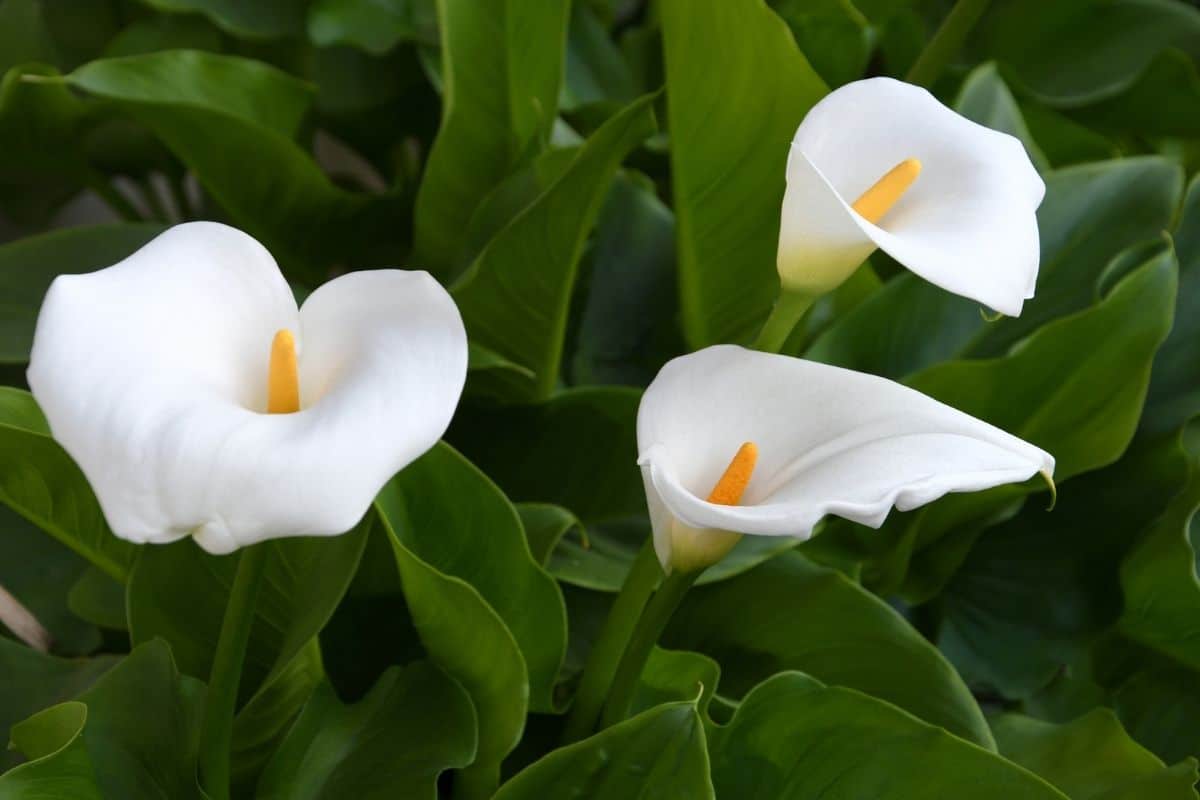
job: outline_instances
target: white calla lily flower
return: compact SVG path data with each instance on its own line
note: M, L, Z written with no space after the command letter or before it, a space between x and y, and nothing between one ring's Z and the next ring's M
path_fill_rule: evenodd
M203 549L219 555L270 537L339 535L359 522L385 481L436 443L448 425L466 380L467 340L461 317L448 293L425 272L385 270L348 273L320 287L298 308L291 289L268 252L252 237L221 224L197 222L174 226L117 265L89 274L61 276L51 285L38 320L27 379L55 437L85 473L115 534L138 543L165 543L191 535Z
M1024 300L1033 296L1039 264L1039 241L1036 214L1046 188L1019 140L966 119L940 103L926 89L883 77L852 82L830 93L810 110L794 136L787 165L787 185L782 208L777 264L784 290L813 298L837 287L878 247L925 280L1012 317L1020 314Z
M824 515L833 515L878 528L893 507L905 512L952 493L976 491L1053 473L1054 458L1035 446L905 386L880 377L795 358L720 344L673 360L664 366L642 397L637 424L639 454L657 553L665 570L695 571L720 560L742 534L808 538Z

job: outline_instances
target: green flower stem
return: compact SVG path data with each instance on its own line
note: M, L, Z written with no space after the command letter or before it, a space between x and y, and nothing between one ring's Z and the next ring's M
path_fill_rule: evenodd
M584 738L592 733L629 640L643 611L662 575L653 546L652 539L648 538L636 557L586 662L581 681L564 728L562 743L568 744Z
M244 658L254 618L256 601L261 586L268 553L267 544L252 545L242 551L225 613L214 659L206 698L201 733L199 764L202 784L212 800L229 800L231 771L230 762L233 725Z
M650 653L670 619L688 591L703 571L702 569L685 573L677 572L666 578L647 606L636 627L618 667L601 719L601 730L625 720L632 705L638 683Z
M755 349L771 353L779 353L794 329L817 298L809 294L788 290L785 286L782 290L754 345Z
M951 59L961 48L971 30L989 6L990 0L959 0L956 4L918 58L906 76L908 82L922 86L929 87L933 85Z

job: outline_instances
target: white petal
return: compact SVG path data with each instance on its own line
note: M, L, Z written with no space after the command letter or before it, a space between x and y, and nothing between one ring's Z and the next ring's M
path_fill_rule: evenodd
M730 346L716 346L670 361L647 389L638 412L639 449L652 509L659 503L687 526L751 534L807 537L821 518L829 513L877 528L893 506L907 511L952 492L973 491L1027 479L1041 471L1052 473L1054 462L1049 454L1003 431L892 381L827 365ZM742 442L758 444L758 463L740 506L708 504L705 499ZM656 529L670 518L661 513L651 516ZM667 535L656 530L656 544Z
M780 269L783 276L822 269L822 259L833 269L854 269L866 242L873 243L928 281L1011 316L1019 315L1024 300L1032 296L1039 262L1039 244L1035 212L1045 192L1044 184L1018 139L974 123L941 104L924 89L888 78L874 78L844 85L815 105L798 128L790 155L780 243ZM918 158L924 167L918 179L877 227L865 220L849 206L892 167L907 158ZM851 226L864 238L855 238Z
M174 227L117 266L99 272L56 279L44 303L35 338L28 379L55 436L85 472L115 533L136 542L163 542L193 534L203 547L219 554L262 539L296 535L331 535L347 531L363 515L380 485L437 440L448 423L465 378L466 344L460 316L447 294L425 273L386 271L346 275L316 290L301 311L269 254L249 236L213 222ZM265 415L267 369L271 338L279 328L293 329L300 347L302 412L283 415Z

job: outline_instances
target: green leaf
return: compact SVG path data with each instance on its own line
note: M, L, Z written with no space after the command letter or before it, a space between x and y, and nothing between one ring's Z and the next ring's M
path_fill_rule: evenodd
M1074 117L1089 126L1116 133L1144 136L1180 136L1193 138L1200 135L1200 74L1192 57L1180 50L1168 49L1161 52L1139 76L1136 82L1120 94L1075 112Z
M661 6L665 53L674 205L676 214L682 318L685 337L693 348L721 342L747 340L766 316L779 288L775 260L788 145L804 115L827 90L798 49L786 24L760 0L665 0Z
M992 720L992 726L1002 755L1043 778L1073 800L1134 800L1151 797L1167 800L1185 800L1198 797L1193 787L1198 776L1195 762L1183 762L1169 769L1158 758L1129 738L1114 714L1107 709L1097 709L1067 724L1056 725L1016 714L1004 714Z
M1165 250L1130 274L1092 308L1044 325L1005 357L944 362L909 378L910 386L1035 444L1056 456L1055 479L1061 483L1074 475L1113 463L1127 447L1137 426L1154 354L1171 327L1176 285L1174 254ZM803 549L828 563L864 562L864 578L879 593L901 590L915 603L931 598L954 572L983 527L1013 514L1023 496L1045 486L1040 480L967 495L952 495L914 512L893 515L878 532L833 519L822 534Z
M1193 179L1189 187L1174 235L1174 242L1180 270L1175 322L1172 331L1156 355L1142 425L1147 432L1162 432L1175 430L1200 410L1200 366L1195 357L1195 343L1200 337L1200 180Z
M647 385L666 361L684 348L676 323L678 313L674 271L674 215L657 197L652 186L625 173L616 177L599 217L588 286L569 372L572 383Z
M712 659L699 653L671 650L655 647L652 651L642 672L632 706L633 714L668 702L693 701L699 696L698 707L702 713L706 711L718 685L721 667Z
M1006 800L1017 797L1029 800L1062 800L1066 797L1027 771L987 751L925 723L888 704L849 689L824 686L806 675L785 672L761 684L743 700L729 724L708 730L713 781L718 796L752 800L805 800L812 797L869 798L876 800L910 800L917 797L969 797L973 800Z
M435 0L317 0L308 8L307 27L309 37L317 46L352 45L374 55L382 55L402 42L414 40L427 43L437 42L437 16Z
M78 227L37 235L0 246L0 295L5 299L0 305L0 363L23 363L28 361L37 315L46 291L56 275L88 272L114 264L131 254L162 231L162 226L154 224L122 224L118 223Z
M426 165L415 208L415 236L418 261L445 279L465 266L461 259L462 234L483 197L521 164L523 155L546 140L556 115L556 104L562 75L568 13L566 0L438 0L444 86L441 124Z
M1049 6L1034 0L1013 0L998 7L986 25L980 27L984 50L1006 64L1027 90L1051 106L1078 108L1118 94L1133 84L1156 56L1170 46L1200 57L1200 12L1187 4L1166 0L1062 0Z
M775 10L788 24L795 36L799 48L822 78L833 88L864 77L877 35L866 16L849 0L776 0L772 4Z
M1018 104L993 62L978 66L968 75L961 88L954 108L958 113L982 125L1016 137L1024 146L1032 162L1041 173L1049 169L1049 163L1028 128Z
M474 755L476 736L474 712L469 695L449 677L427 663L421 662L387 671L363 700L351 706L344 705L328 685L318 688L264 771L255 796L263 800L339 800L350 797L369 800L395 797L399 789L406 797L436 799L436 778L445 769L466 766Z
M1151 750L1168 764L1182 759L1200 757L1200 732L1194 722L1200 715L1200 693L1197 689L1197 672L1160 661L1143 669L1121 685L1114 697L1114 706L1126 730L1141 744Z
M19 514L116 579L123 581L140 547L114 537L84 476L74 462L51 437L48 426L31 394L11 387L0 387L0 452L5 454L0 460L0 501Z
M68 607L77 617L97 626L114 630L128 631L125 603L125 586L95 566L88 566L71 587L67 596Z
M574 111L592 104L618 107L634 100L644 89L640 87L626 58L593 8L584 3L572 3L569 22L564 81L560 101L561 110Z
M232 223L259 239L285 267L304 267L306 279L321 281L329 264L380 258L378 231L393 227L400 199L394 193L374 196L346 191L334 185L312 158L291 139L309 100L309 87L284 73L249 59L191 51L168 52L91 62L65 78L73 85L97 97L108 99L155 134L192 171L215 201L227 212ZM224 90L230 84L240 87L236 94Z
M0 505L0 587L16 598L41 624L51 635L51 650L61 655L82 655L95 650L100 644L100 635L96 628L76 616L68 606L67 587L89 568L86 562L66 547L37 529L26 520ZM0 632L5 631L0 622Z
M491 240L453 290L471 339L535 373L538 380L523 392L526 399L546 399L556 384L563 351L567 317L577 267L587 235L595 221L610 182L624 157L654 131L653 96L646 96L612 117L589 139L554 183Z
M531 708L537 711L552 711L555 705L552 693L566 650L566 610L556 583L532 556L518 514L499 489L479 470L447 445L438 445L404 470L387 485L378 502L388 525L405 547L431 567L469 583L500 616L520 646L529 674Z
M73 702L42 711L13 728L13 742L32 760L0 776L0 797L34 799L48 797L94 798L109 797L133 798L152 797L204 800L196 779L196 760L204 685L177 672L168 646L160 640L141 645Z
M715 797L709 777L704 730L694 702L681 702L661 705L614 726L592 737L552 752L519 773L501 787L494 800L541 800L545 798L587 797L591 800L622 800L633 797L652 797L664 800L705 800Z
M782 670L802 670L825 682L850 687L883 699L983 747L994 748L989 729L975 701L946 659L895 611L837 571L812 564L796 553L777 557L740 576L724 582L691 590L661 641L667 647L701 652L721 663L723 694L740 697L769 676Z
M1187 481L1188 463L1174 441L1163 444L1135 445L1118 463L1062 484L1054 511L1047 512L1042 504L1030 503L1012 520L984 532L940 597L945 616L939 643L969 682L998 689L1005 697L1024 697L1049 684L1063 666L1080 660L1096 637L1111 626L1121 613L1120 565L1124 556Z
M303 31L307 0L256 0L250 4L236 0L143 0L148 4L163 12L203 14L224 30L237 36L247 38L275 38L300 35Z
M0 684L0 739L7 737L9 729L18 722L44 708L74 698L91 685L119 661L115 656L100 656L88 659L66 659L40 653L6 638L0 637L0 674L5 678ZM20 760L15 752L0 749L0 771L12 767ZM0 778L0 797L3 797L3 782Z
M369 519L350 533L330 538L313 537L272 540L254 546L268 548L268 559L239 688L241 710L234 727L234 774L239 781L255 771L270 753L273 737L282 734L322 675L319 653L312 642L332 615L354 575L367 538ZM168 641L183 673L207 680L238 561L236 556L216 557L205 553L188 538L172 545L145 547L129 578L127 597L130 637L135 644L161 637Z

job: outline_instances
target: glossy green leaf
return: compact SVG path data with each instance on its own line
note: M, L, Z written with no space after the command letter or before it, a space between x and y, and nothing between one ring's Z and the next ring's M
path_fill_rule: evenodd
M204 688L201 683L178 673L166 642L154 641L140 646L74 701L39 713L14 727L12 740L31 761L0 776L0 797L26 800L49 797L93 798L110 797L168 797L183 800L202 800L205 796L196 782L196 761Z
M5 299L0 306L0 363L23 363L28 361L37 315L46 290L56 275L87 272L112 265L134 252L160 232L163 227L155 224L108 224L72 228L31 237L0 246L0 293Z
M113 577L123 581L139 551L138 547L113 535L83 474L62 448L51 438L48 426L31 394L11 387L0 387L0 451L7 453L0 461L0 501Z
M274 540L255 545L269 549L263 588L260 593L239 689L242 709L234 726L234 774L239 780L255 770L270 753L272 739L283 731L322 676L319 654L312 643L340 601L355 572L366 542L368 522L349 533L330 538L293 538ZM207 680L238 562L238 556L214 557L203 552L189 538L173 544L145 548L129 578L127 600L130 636L134 644L160 637L168 641L183 673Z
M649 185L635 176L618 174L599 217L585 302L581 315L568 376L573 384L608 384L647 385L663 364L672 356L684 349L677 327L677 296L673 266L675 262L674 216Z
M612 727L592 737L552 752L513 777L495 794L495 800L541 800L545 798L584 797L597 800L621 800L632 797L653 797L665 800L708 800L715 797L709 777L704 730L694 702L681 702L661 705Z
M1075 112L1073 116L1087 125L1110 133L1146 136L1180 136L1193 138L1200 134L1200 74L1193 56L1176 49L1168 49L1159 53L1133 84L1120 94Z
M1130 739L1113 713L1106 709L1098 709L1067 724L1054 725L1017 714L1004 714L992 720L992 726L1002 755L1040 776L1073 800L1133 800L1150 797L1166 800L1189 800L1198 796L1193 787L1198 777L1195 762L1183 762L1169 769L1155 756Z
M876 36L869 19L850 0L776 0L770 4L790 27L801 50L821 77L833 88L864 76L875 44Z
M522 393L526 399L546 399L556 384L563 350L569 305L578 262L587 236L594 223L611 180L624 157L654 131L653 95L640 99L610 119L586 143L554 183L492 239L452 290L472 339L536 374L536 382Z
M400 473L389 484L378 502L389 526L404 545L436 571L462 579L475 588L504 621L520 646L529 674L531 707L539 711L553 710L552 692L566 648L566 611L556 584L532 556L517 512L494 483L452 448L440 444Z
M200 13L225 30L237 36L253 38L273 38L299 35L303 30L307 0L257 0L251 3L240 2L236 0L144 0L147 4L166 12Z
M639 684L633 700L632 712L636 713L669 702L692 701L699 697L698 706L701 713L705 713L719 683L720 667L715 660L698 653L654 647L639 679Z
M378 257L369 234L393 223L400 199L390 194L371 196L336 187L307 153L292 140L309 95L305 85L282 72L247 59L192 51L168 51L148 55L92 62L66 77L70 83L94 96L109 99L152 132L193 171L206 190L228 214L232 222L264 243L285 267L305 267L305 278L320 279L324 265ZM233 97L221 87L237 84L241 90ZM210 145L215 139L223 144L219 149Z
M621 49L611 36L595 9L584 3L572 3L569 23L564 80L559 107L564 111L573 111L592 104L618 107L632 101L648 87L640 87L631 67Z
M443 673L425 662L388 670L365 698L353 705L344 705L327 685L318 689L265 769L255 796L264 800L338 800L349 797L365 800L394 797L399 788L406 797L436 799L436 779L444 769L466 766L474 755L476 736L474 711L467 693Z
M665 53L674 204L677 224L678 263L683 329L691 347L749 339L764 319L779 290L775 260L788 145L805 113L827 90L798 49L787 25L759 0L668 0L661 5Z
M1200 55L1200 9L1172 0L1064 0L1049 5L1032 0L1014 0L999 6L982 30L981 38L989 55L1005 63L1029 91L1048 104L1063 107L1078 107L1110 97L1131 86L1159 52L1171 46L1181 49L1195 57Z
M775 672L800 669L827 683L850 687L883 699L983 747L994 747L989 730L975 701L946 659L895 611L838 572L813 564L799 555L785 553L732 580L691 590L662 640L665 647L697 651L713 657L722 667L722 693L740 697Z
M1154 354L1171 327L1176 285L1174 254L1165 250L1127 276L1092 308L1047 324L1002 358L945 362L912 376L907 383L919 390L1042 447L1056 456L1055 479L1061 482L1074 475L1114 462L1126 448L1137 426ZM901 589L916 603L934 595L958 567L981 529L1014 513L1021 497L1045 486L1037 479L1022 485L1002 487L982 493L950 496L914 512L893 515L878 532L834 520L805 550L830 563L864 562L866 580L882 593Z
M67 597L68 608L79 618L100 627L124 631L128 630L125 602L125 588L123 584L95 566L88 566L70 588Z
M116 664L118 659L112 656L103 656L87 659L67 659L40 653L6 638L0 637L0 674L5 678L0 684L0 739L6 739L11 726L40 710L76 697ZM0 771L14 766L20 759L17 753L5 750L0 752Z
M1144 669L1122 684L1114 696L1114 707L1125 729L1141 744L1151 750L1166 763L1174 763L1185 758L1200 758L1200 731L1194 723L1200 713L1200 692L1197 688L1196 671L1161 662Z
M323 47L343 44L352 45L375 55L382 55L403 41L414 40L434 43L437 39L437 14L435 0L315 0L308 9L307 22L308 34L313 43Z
M426 165L415 208L415 245L419 261L440 276L449 277L466 265L461 260L462 234L483 197L519 166L524 155L547 137L554 119L562 74L569 5L563 0L437 0L441 40L442 72L446 77L440 128Z
M761 684L743 700L729 724L709 730L713 783L718 796L762 800L803 800L818 796L907 800L917 797L968 797L979 800L1006 800L1017 797L1033 800L1064 800L1065 796L1031 773L987 751L917 719L891 705L849 689L824 686L806 675L786 672Z
M1043 173L1048 169L1049 163L1028 128L1016 100L994 64L988 63L975 68L963 83L954 108L960 114L982 125L1015 137L1023 144L1033 164Z

